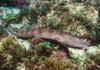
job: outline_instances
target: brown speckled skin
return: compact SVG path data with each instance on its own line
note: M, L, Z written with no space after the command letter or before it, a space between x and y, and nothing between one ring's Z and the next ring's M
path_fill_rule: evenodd
M88 46L82 41L84 40L79 39L79 38L64 32L50 29L45 29L47 28L42 29L36 28L38 29L33 29L29 31L20 32L18 33L12 29L14 28L11 27L11 25L8 26L9 29L12 33L13 34L16 36L20 38L28 38L37 37L42 39L51 41L55 41L61 44L65 47L67 48L68 46L73 48L77 48L88 49Z

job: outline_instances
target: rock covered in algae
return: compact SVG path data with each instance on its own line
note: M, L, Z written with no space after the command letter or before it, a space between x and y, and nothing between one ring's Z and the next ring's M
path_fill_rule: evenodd
M16 56L21 57L25 55L25 50L24 45L23 47L20 43L19 45L19 41L18 43L13 37L8 37L1 39L0 44L0 48L2 52L3 50L3 52L11 54L12 56Z
M11 7L0 7L0 11L1 11L0 15L2 19L4 19L10 16L18 16L20 12L20 9Z
M77 65L78 64L74 64L71 60L66 58L66 53L62 51L56 51L56 52L51 55L51 56L47 58L43 61L42 62L42 69L45 70L49 69L50 70L74 70L78 68L76 67ZM58 53L59 53L59 54L58 55Z
M94 23L95 24L97 22L98 18L98 13L97 9L96 11L94 7L90 7L87 12L87 16L86 14L87 19L91 20L93 24Z

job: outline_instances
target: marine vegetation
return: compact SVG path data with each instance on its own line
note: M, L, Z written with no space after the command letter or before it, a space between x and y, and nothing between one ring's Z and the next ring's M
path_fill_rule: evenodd
M0 53L0 69L2 69L3 68L5 63L6 63L5 59L6 59L4 56L4 54Z
M96 64L100 65L100 55L99 57L100 53L98 53L95 55L90 56L90 57Z
M17 57L21 57L25 55L25 49L20 46L22 45L18 44L19 43L15 41L13 37L7 37L3 39L1 39L1 43L0 46L2 47L0 47L2 51L5 51L3 52L8 53L13 56ZM22 50L23 50L23 51L22 52Z
M45 56L50 56L51 54L55 50L56 51L58 46L56 46L54 44L52 44L50 42L45 42L45 41L43 42L43 40L42 41L39 41L40 43L37 42L38 44L36 44L36 41L35 44L33 43L31 44L32 49L35 49L36 50L36 54L40 56L42 55L42 56L45 55ZM36 44L36 45L35 45Z
M91 65L86 69L89 70L99 70L100 68L96 65Z
M46 69L51 70L76 70L77 69L78 70L76 66L77 65L73 63L70 59L66 59L66 53L61 51L58 51L54 53L51 55L51 57L45 59L42 63L43 64L42 67L43 65L43 70L48 70ZM58 54L58 52L59 52L59 53Z
M3 20L3 23L13 21L17 19L19 17L17 16L10 16L6 18Z
M3 27L0 26L0 35L3 35L5 32L3 28Z

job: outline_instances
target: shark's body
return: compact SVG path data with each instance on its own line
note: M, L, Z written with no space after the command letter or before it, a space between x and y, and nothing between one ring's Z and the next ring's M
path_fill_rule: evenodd
M76 48L88 49L88 46L82 41L84 40L79 39L79 38L69 34L65 32L55 30L51 29L45 29L47 28L42 29L36 28L38 29L33 29L29 31L25 31L19 32L14 31L12 27L10 26L12 25L9 25L9 29L12 33L13 34L18 37L21 38L27 38L38 37L45 40L55 41L61 44L66 48L69 46L69 47Z

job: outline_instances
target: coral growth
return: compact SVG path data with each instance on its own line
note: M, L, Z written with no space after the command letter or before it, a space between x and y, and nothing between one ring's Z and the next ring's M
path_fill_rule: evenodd
M53 52L52 51L56 50L55 47L48 42L42 42L38 44L34 46L32 46L36 48L36 51L38 55L42 55L51 56L49 55Z
M100 66L100 53L95 54L97 55L91 55L90 57L96 64Z
M77 69L76 65L69 59L66 59L65 52L59 51L58 50L57 52L51 55L51 57L47 58L42 62L43 70L48 70L46 69L51 70L73 70ZM57 57L58 52L60 53ZM60 59L60 60L59 61L59 59Z
M18 45L18 41L17 43L13 38L14 37L7 37L3 39L2 38L0 46L1 50L5 52L6 53L8 53L12 55L13 56L17 57L21 57L25 55L25 49L23 48L22 47L19 43Z
M91 65L86 69L89 70L99 70L100 68L96 65Z
M61 60L66 57L66 52L60 51L55 51L57 52L53 52L55 53L51 55L51 58L54 58L58 60Z
M6 63L5 59L4 54L0 53L0 69L4 69L2 68L5 67L5 63Z

